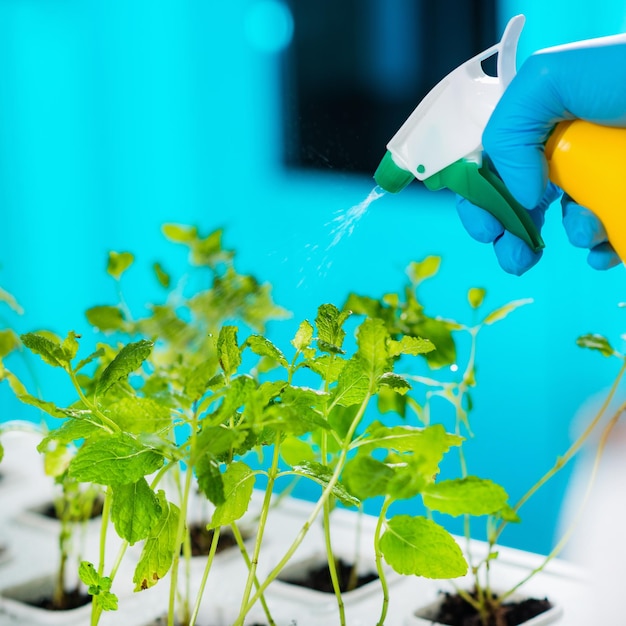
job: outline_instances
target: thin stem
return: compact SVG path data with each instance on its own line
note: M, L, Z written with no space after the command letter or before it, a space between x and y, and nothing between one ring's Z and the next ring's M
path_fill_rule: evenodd
M536 574L543 570L552 559L556 557L568 542L580 520L589 498L598 472L600 462L610 433L616 424L620 416L626 409L626 402L624 402L615 413L604 430L600 439L594 460L594 462L583 498L580 506L574 518L557 544L540 565L531 572L512 588L502 595L499 599L502 601L511 595L521 586Z
M554 466L529 489L522 497L513 508L515 513L548 481L571 460L588 438L603 416L614 396L617 390L619 383L626 372L626 359L625 359L605 399L597 413L588 426L570 447L564 455L558 459ZM508 522L502 519L494 534L494 543L497 541Z
M103 576L105 565L106 540L108 529L108 525L110 514L112 495L110 487L107 487L104 497L101 526L100 527L99 558L98 572L99 576Z
M234 537L236 541L248 570L251 565L251 560L248 554L243 537L236 523L232 523L231 528ZM275 623L272 617L264 595L261 595L259 600L264 611L269 626L275 626ZM259 585L258 577L255 576L254 580L255 588L258 589Z
M238 619L242 621L247 613L251 608L248 604L255 578L265 529L270 508L273 489L278 472L278 468L280 448L280 432L277 432L276 437L271 465L267 473L268 479L267 485L265 491L263 504L259 520L255 544L243 595Z
M65 370L67 371L72 383L75 388L80 399L91 411L105 425L113 432L121 432L120 427L112 420L99 410L96 404L90 401L85 395L76 377L75 373L70 366Z
M309 516L302 526L298 534L279 562L268 575L248 604L244 613L237 620L233 626L242 626L244 616L252 607L258 598L280 573L302 542L335 487L345 464L350 446L350 442L362 418L371 398L369 391L360 406L347 433L334 471Z
M206 585L212 564L217 550L220 533L220 527L218 527L213 530L213 534L210 548L205 567L203 573L196 599L189 621L189 626L194 626L197 618L202 598Z
M386 518L386 513L392 501L387 495L384 501L379 514L375 530L374 539L375 559L378 576L381 584L383 595L383 600L380 617L377 626L383 626L387 615L389 603L389 591L383 564L382 560L383 556L380 546L381 531Z

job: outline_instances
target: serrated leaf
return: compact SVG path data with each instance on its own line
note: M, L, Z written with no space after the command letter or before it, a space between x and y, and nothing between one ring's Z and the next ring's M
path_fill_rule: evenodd
M402 376L391 372L387 372L381 376L378 381L380 385L384 385L392 389L397 393L403 395L407 393L412 388L409 382Z
M452 333L455 325L446 320L425 317L417 324L411 328L411 334L426 338L435 346L435 350L429 351L425 353L425 357L430 367L435 368L445 367L456 362L456 348Z
M49 448L50 442L56 442L58 445L65 446L79 439L86 439L97 433L101 433L102 429L86 419L67 419L58 427L48 433L37 446L37 450L41 453L45 453Z
M330 355L323 355L323 356L309 360L305 363L306 367L310 369L319 375L329 384L331 384L337 381L340 374L347 362L347 360Z
M150 588L166 575L172 563L173 557L177 549L176 538L180 511L175 505L167 501L163 491L159 491L157 495L159 505L161 509L161 516L150 531L149 536L146 540L134 573L133 580L136 592Z
M345 332L342 327L344 322L350 315L349 311L341 311L335 306L331 304L324 304L319 307L315 321L318 337L318 346L322 349L321 345L326 347L325 351L330 351L331 347L338 350L342 347L345 336Z
M378 391L376 398L378 411L382 414L390 412L394 412L404 419L406 415L407 400L406 396L395 392L392 388L381 385Z
M135 434L150 433L155 433L168 427L171 423L170 411L166 405L153 399L136 396L126 396L106 407L106 415L119 426L122 431Z
M251 469L243 462L234 462L228 466L227 470L223 473L224 493L224 503L216 507L208 527L210 529L217 528L221 526L230 524L241 518L247 511L252 496L255 480L255 476Z
M616 353L607 338L598 334L587 334L577 338L576 342L577 346L598 351L604 356L610 357Z
M124 346L103 372L98 381L96 390L98 394L104 394L114 385L118 382L124 379L131 373L138 369L151 353L153 346L153 342L145 340L140 341L128 344Z
M208 426L203 428L197 437L196 444L196 452L199 457L207 454L214 457L219 457L232 449L237 447L245 438L245 433L240 430L231 429L221 426Z
M63 418L67 417L66 411L51 402L40 399L27 393L20 382L11 374L7 374L6 377L11 387L20 401L28 405L33 406L56 418Z
M118 433L87 443L81 447L70 464L69 474L81 482L91 482L104 485L113 485L133 483L157 470L162 466L164 461L163 456L153 448L144 445L131 436L125 433Z
M234 374L241 363L241 354L237 342L237 327L233 326L223 326L220 330L217 343L217 347L220 366L228 378Z
M185 380L184 393L190 400L195 401L199 399L209 390L225 384L226 380L222 372L216 373L216 364L214 358L201 363L193 368Z
M389 355L392 357L398 356L402 354L413 355L415 356L428 353L436 349L434 344L430 340L419 337L408 336L404 336L398 341L394 340L390 340L388 345Z
M95 586L99 585L100 577L92 563L86 561L82 561L79 566L79 570L78 572L80 580L87 586Z
M93 352L85 358L80 361L75 368L75 372L77 373L87 365L97 359L104 355L105 352L103 348L99 348Z
M369 377L365 371L361 359L353 357L346 364L343 368L339 376L335 390L334 401L342 406L346 407L363 402L369 393L370 387Z
M294 472L311 479L318 483L324 488L329 485L334 471L329 467L316 462L305 462L293 467ZM333 486L332 491L333 496L337 498L340 502L346 506L359 506L360 502L357 498L347 491L347 489L339 482Z
M224 504L226 499L223 476L220 470L220 465L215 458L210 455L205 454L196 461L195 468L199 489L207 498L211 502L216 506Z
M487 315L483 321L484 325L491 325L503 319L516 309L531 303L534 301L530 298L525 299L521 299L513 301L499 308Z
M380 540L380 548L385 559L396 572L405 575L414 575L434 579L455 578L466 575L468 568L467 563L456 541L445 529L427 518L398 515L387 522L387 527Z
M86 310L85 315L90 324L103 332L109 332L123 330L125 326L125 317L123 312L119 307L106 305L97 305Z
M313 338L314 329L310 322L304 320L300 325L293 340L291 341L292 345L297 349L295 350L301 351L306 348L310 346Z
M68 362L66 355L59 344L54 342L40 334L32 333L21 334L21 339L25 346L32 352L39 355L47 364L56 367L64 367Z
M389 354L387 347L387 343L389 339L389 334L382 320L368 318L358 327L357 334L358 354L363 363L363 368L372 383L378 380L381 375L391 369Z
M278 362L284 367L288 367L288 363L284 355L271 341L260 335L252 335L247 338L245 344L256 354L262 357L266 357Z
M110 251L108 257L107 268L107 272L116 279L119 279L124 272L131 266L134 261L134 255L129 252L123 252L119 253L114 251Z
M74 331L70 331L66 337L61 345L61 349L62 349L68 361L73 360L77 353L79 348L78 338L81 338Z
M423 502L429 509L455 516L466 514L477 516L493 514L502 509L507 504L508 494L501 486L488 479L483 479L473 476L469 476L461 479L446 480L428 485L422 493Z
M358 499L363 500L385 494L389 483L394 478L394 470L390 467L382 462L367 456L357 456L349 461L345 467L342 476L342 481L348 491Z
M117 534L131 545L148 537L151 530L160 518L161 514L161 508L158 497L149 486L145 478L141 478L137 482L124 485L113 485L112 494L111 518L115 527Z

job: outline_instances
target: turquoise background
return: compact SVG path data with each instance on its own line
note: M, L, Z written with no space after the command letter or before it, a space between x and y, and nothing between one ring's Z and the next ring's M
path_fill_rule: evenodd
M450 193L431 194L415 184L398 196L378 199L350 235L327 253L332 219L366 197L374 185L370 177L335 172L285 171L281 165L280 49L289 39L289 22L279 4L259 0L187 1L0 0L0 285L17 296L26 315L7 319L23 331L46 326L63 335L70 329L89 335L82 313L87 306L115 301L114 287L103 271L108 249L134 251L138 267L127 276L126 287L137 307L150 300L157 288L147 269L155 259L168 261L159 226L166 221L195 224L205 231L224 226L226 245L237 248L240 268L274 284L275 300L293 312L293 320L270 325L270 336L284 346L303 317L312 318L321 302L342 304L349 290L374 296L402 287L406 264L432 253L444 256L440 278L423 289L432 313L471 322L465 294L472 285L488 288L487 309L521 298L533 298L534 303L484 332L478 356L479 368L473 422L476 438L468 448L470 470L504 484L515 500L569 446L572 417L588 398L611 384L617 364L575 346L576 336L589 332L605 333L620 349L625 312L616 306L623 298L624 268L601 274L587 268L583 253L567 245L556 206L550 211L545 229L547 247L542 263L523 277L512 277L498 270L490 248L471 241L458 222ZM540 47L626 30L626 9L620 0L598 3L532 0L500 2L501 30L512 15L523 11L528 19L520 44L519 61ZM552 544L567 472L542 489L524 511L524 525L505 534L503 543L545 553ZM39 419L1 390L2 419ZM39 381L49 396L57 392L57 379ZM391 11L397 2L385 0Z

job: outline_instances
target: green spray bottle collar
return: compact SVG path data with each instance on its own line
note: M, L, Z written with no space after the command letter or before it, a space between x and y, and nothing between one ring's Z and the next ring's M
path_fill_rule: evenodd
M484 162L480 166L476 163L460 159L423 181L427 188L434 191L446 188L463 197L474 204L486 210L500 221L505 229L521 239L535 252L543 249L545 245L538 229L532 220L527 209L516 201L497 174L490 169L488 163Z

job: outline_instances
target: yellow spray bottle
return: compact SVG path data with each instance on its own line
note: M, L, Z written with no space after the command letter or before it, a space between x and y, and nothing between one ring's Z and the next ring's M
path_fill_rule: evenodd
M569 195L577 203L591 210L600 220L606 229L609 241L622 261L626 263L626 129L603 126L582 120L573 120L559 123L547 141L544 152L549 165L549 178Z
M388 192L397 193L416 178L432 191L447 188L494 215L506 229L523 240L535 252L545 247L541 235L524 207L517 202L491 167L488 160L483 160L482 133L497 103L515 74L517 44L524 22L524 16L519 15L510 19L500 42L456 68L429 92L387 144L387 150L374 175L377 185ZM549 163L549 178L566 192L579 204L588 208L603 222L610 242L622 260L626 263L626 129L606 127L579 120L558 123L545 145L545 155ZM482 64L488 57L497 55L497 76L489 76L483 71Z

